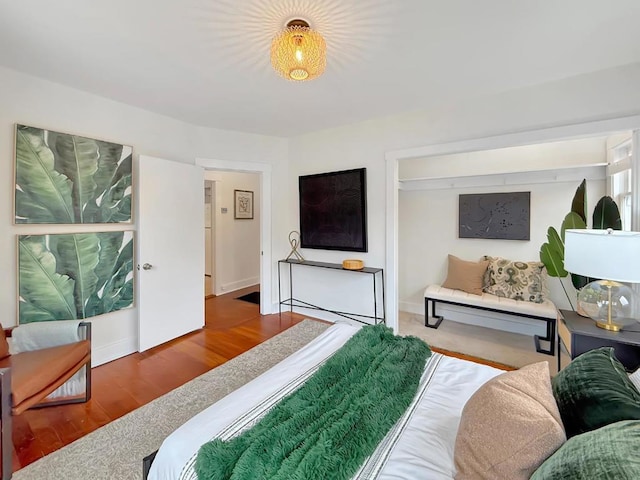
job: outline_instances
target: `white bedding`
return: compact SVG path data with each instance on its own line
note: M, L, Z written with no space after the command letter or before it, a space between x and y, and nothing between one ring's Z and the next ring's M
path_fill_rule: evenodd
M380 446L354 478L367 479L452 479L454 475L453 449L461 412L466 401L483 383L503 372L494 368L433 353L427 363L418 394L405 415L385 438ZM360 328L345 324L335 324L306 346L254 380L233 392L190 420L165 439L154 461L149 474L149 480L195 480L197 477L193 469L194 460L200 446L215 437L231 438L257 422L280 398L294 390L319 368L321 364L347 341ZM382 444L389 448L383 452Z

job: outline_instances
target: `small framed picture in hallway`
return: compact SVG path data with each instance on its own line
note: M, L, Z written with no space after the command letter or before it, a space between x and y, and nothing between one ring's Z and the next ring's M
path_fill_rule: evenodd
M234 219L254 219L253 208L253 191L234 190Z

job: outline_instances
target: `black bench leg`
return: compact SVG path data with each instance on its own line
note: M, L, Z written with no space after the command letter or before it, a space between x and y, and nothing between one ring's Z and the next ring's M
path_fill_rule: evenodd
M534 335L534 341L536 348L536 352L554 356L555 356L556 332L555 334L556 323L556 319L547 319L547 329L545 338L538 335ZM540 341L549 341L549 348L547 349L542 348Z
M443 320L443 316L437 316L435 310L436 301L432 299L425 298L425 326L431 328L437 329L440 325ZM436 323L432 325L429 322L428 304L431 299L432 305L432 317L436 319Z

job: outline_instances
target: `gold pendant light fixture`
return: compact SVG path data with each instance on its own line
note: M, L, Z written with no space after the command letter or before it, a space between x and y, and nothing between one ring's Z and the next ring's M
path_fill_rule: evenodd
M318 77L324 72L326 65L326 44L322 36L317 32L311 29L308 22L300 19L295 19L288 22L285 29L273 38L271 49L271 62L274 69L284 78L294 81L307 81Z

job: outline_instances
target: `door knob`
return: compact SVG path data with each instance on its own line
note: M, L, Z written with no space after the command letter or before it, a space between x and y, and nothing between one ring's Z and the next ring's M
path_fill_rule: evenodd
M148 263L144 263L142 266L143 270L149 270L153 267L152 265Z

